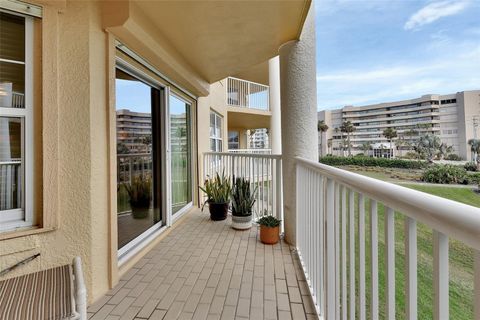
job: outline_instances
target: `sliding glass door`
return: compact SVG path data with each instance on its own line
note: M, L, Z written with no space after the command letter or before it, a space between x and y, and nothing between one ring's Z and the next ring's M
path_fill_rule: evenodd
M192 200L191 157L191 105L180 98L172 94L169 96L170 120L170 138L171 160L171 181L172 215L178 212L183 208L190 204Z
M117 67L116 72L116 123L117 145L117 201L118 245L119 250L133 245L144 233L155 225L161 224L161 196L162 192L161 157L161 114L163 89L151 85L140 76L124 67Z

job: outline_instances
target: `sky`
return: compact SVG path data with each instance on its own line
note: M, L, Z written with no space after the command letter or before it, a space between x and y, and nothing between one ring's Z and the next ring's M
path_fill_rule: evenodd
M316 0L317 64L317 98L318 110L340 108L346 105L353 105L357 106L413 98L426 94L447 94L465 90L480 89L480 0L376 0Z

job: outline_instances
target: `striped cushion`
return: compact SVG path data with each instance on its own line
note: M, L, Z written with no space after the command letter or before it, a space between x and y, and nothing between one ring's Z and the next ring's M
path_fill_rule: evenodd
M22 276L5 280L0 282L0 320L37 319L44 319L53 320L70 318L74 315L75 309L73 301L73 284L72 269L70 265L58 267Z

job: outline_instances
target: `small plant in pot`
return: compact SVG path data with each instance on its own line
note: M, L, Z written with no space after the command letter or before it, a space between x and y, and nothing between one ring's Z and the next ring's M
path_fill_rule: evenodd
M232 190L230 179L224 175L223 172L221 176L217 173L215 177L206 180L203 187L198 187L207 195L207 199L204 203L202 207L202 212L204 207L208 202L208 204L210 215L211 220L217 221L221 220L225 220L227 216L230 199L231 190Z
M279 242L280 236L280 226L281 220L277 219L277 218L270 214L265 210L263 215L258 218L256 222L260 225L260 239L262 243L267 244L275 244Z
M255 201L255 195L257 188L255 188L252 193L250 185L250 181L243 178L237 178L236 177L231 196L232 200L232 228L239 230L246 230L251 228L252 224L252 211Z
M140 175L133 178L132 182L128 184L123 184L128 194L133 218L138 219L142 219L147 217L149 213L149 208L151 203L152 197L152 183L150 178Z

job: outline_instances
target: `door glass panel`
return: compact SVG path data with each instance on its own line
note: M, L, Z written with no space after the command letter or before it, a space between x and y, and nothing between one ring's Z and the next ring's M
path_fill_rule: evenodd
M186 205L192 201L191 166L191 151L190 118L190 105L172 95L169 97L170 115L170 136L171 158L171 175L172 205L172 213L174 214Z
M127 73L117 69L116 74L116 120L117 142L117 191L118 247L120 249L154 225L160 221L158 205L154 200L154 188L158 188L162 184L155 177L154 155L158 152L154 148L152 120L152 109L159 108L157 99L152 99L159 90L148 85Z

